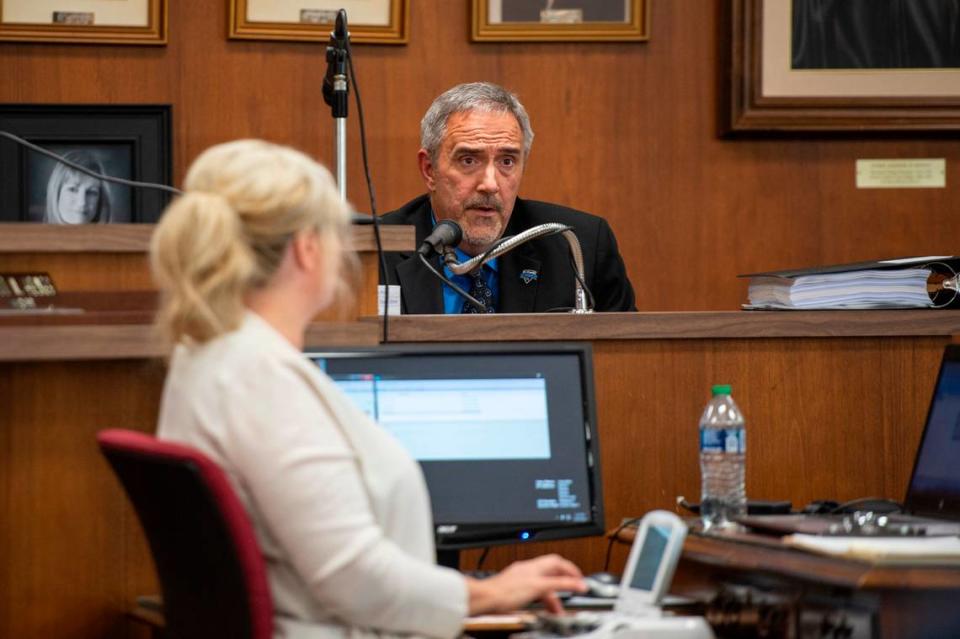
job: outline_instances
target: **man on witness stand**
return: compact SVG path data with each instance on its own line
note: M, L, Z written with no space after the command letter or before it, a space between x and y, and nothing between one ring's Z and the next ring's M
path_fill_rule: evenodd
M517 197L534 136L527 113L515 95L492 83L459 84L436 98L421 122L421 148L417 160L428 192L381 218L385 224L413 225L416 229L416 245L420 245L440 220L454 220L462 228L463 238L456 250L458 263L482 253L503 236L510 236L547 222L570 226L580 242L584 258L585 283L597 311L636 311L634 295L611 228L602 218L557 205ZM488 306L487 312L517 313L567 310L574 306L575 276L566 239L557 235L532 240L493 260L472 275L457 276L444 266L446 276ZM404 314L452 314L477 312L475 307L432 274L415 253L387 253L388 283L401 286L401 307Z

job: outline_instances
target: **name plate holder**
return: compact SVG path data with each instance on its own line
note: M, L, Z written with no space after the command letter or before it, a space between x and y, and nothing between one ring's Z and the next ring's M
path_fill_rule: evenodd
M39 273L0 273L0 310L8 313L49 311L54 309L58 293L55 285L49 274L41 272Z

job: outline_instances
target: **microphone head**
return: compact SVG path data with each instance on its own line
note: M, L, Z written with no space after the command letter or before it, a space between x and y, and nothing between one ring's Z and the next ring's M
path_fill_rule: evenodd
M454 247L459 245L463 236L462 230L459 224L453 220L446 219L439 222L431 235L437 235L438 244L443 246Z
M440 221L433 229L423 242L418 251L423 256L428 257L434 254L439 254L443 252L444 248L451 247L456 247L461 242L463 234L460 225L452 220L446 219Z
M334 34L334 38L340 41L346 40L348 34L347 25L347 17L345 9L340 9L338 10L335 23Z

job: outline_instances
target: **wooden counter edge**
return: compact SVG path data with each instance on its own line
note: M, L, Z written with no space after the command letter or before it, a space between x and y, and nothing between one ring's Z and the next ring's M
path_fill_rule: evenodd
M389 318L388 339L389 343L503 341L700 339L810 337L869 337L938 336L947 338L960 333L960 311L883 311L770 313L719 311L711 312L593 314L588 316L529 314L446 316L402 316ZM71 317L68 324L30 325L30 318L25 315L23 325L0 325L0 361L9 361L152 358L165 356L165 350L148 323L84 323ZM373 346L379 343L382 335L382 318L365 317L353 322L317 322L308 327L306 347L341 346Z
M68 225L58 225L23 223L0 223L0 253L147 253L155 225L150 224ZM415 242L415 234L413 226L380 225L381 240L385 251L413 251ZM377 251L373 225L354 225L352 229L354 249L360 252Z
M709 339L808 337L855 337L952 336L960 333L960 310L919 310L836 311L719 311L594 313L582 315L568 313L467 315L453 317L442 315L398 316L389 318L389 342L425 342L429 341L462 342L496 340L529 341L558 340Z
M830 584L843 587L872 590L907 588L930 589L960 589L960 567L921 565L883 565L861 560L814 553L782 544L777 537L750 535L729 538L690 533L684 542L682 561L712 567L724 572L750 572L791 577L810 582ZM606 533L621 543L632 544L636 528L626 527Z
M164 358L169 352L150 324L108 324L102 325L0 326L0 362L141 359ZM317 322L308 327L307 347L338 346L371 346L378 343L379 330L375 323L364 322Z

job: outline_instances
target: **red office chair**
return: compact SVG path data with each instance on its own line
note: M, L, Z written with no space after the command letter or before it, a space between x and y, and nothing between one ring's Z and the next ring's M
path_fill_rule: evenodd
M222 469L200 452L187 446L161 441L150 435L126 430L104 430L97 435L99 446L123 485L136 511L148 540L161 584L167 638L174 639L221 637L253 639L270 639L273 635L273 607L263 559L247 514Z

